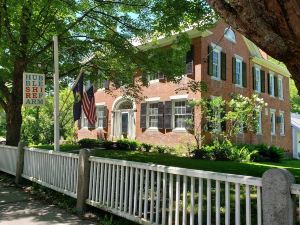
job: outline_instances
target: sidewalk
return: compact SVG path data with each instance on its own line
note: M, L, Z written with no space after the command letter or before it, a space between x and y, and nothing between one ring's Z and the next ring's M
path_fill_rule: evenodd
M69 213L64 210L52 205L49 206L42 202L32 199L29 194L23 192L16 187L7 185L0 183L0 225L37 225L77 225L81 225L96 224L86 220L82 220L78 217Z

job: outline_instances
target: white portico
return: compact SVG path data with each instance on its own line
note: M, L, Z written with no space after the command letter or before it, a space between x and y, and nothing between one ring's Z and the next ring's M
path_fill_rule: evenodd
M112 137L113 139L126 138L131 139L135 139L136 131L136 106L134 102L131 99L120 96L114 102L112 108L113 109L112 114Z

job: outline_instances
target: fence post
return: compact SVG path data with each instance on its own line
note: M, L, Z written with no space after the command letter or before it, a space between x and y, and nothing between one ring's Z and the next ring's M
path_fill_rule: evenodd
M78 175L77 194L77 203L76 208L78 213L81 214L85 211L86 203L87 197L88 199L89 183L90 163L89 161L90 153L88 149L81 149L79 155L79 160Z
M16 169L16 173L15 182L16 184L20 184L22 177L23 170L24 164L24 151L25 143L20 141L18 145L17 156Z
M263 219L263 225L295 225L295 206L290 190L292 184L295 183L295 179L293 175L287 170L283 169L270 169L263 174L262 181L262 197Z

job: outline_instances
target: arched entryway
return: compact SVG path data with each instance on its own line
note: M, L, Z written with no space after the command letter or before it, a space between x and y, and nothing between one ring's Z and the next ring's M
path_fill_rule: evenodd
M136 122L135 115L135 106L132 100L131 100L127 98L117 98L113 105L112 131L113 130L112 134L114 139L124 138L135 139Z

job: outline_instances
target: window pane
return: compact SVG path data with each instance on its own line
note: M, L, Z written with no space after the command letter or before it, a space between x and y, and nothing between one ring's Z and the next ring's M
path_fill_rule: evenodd
M219 73L219 52L215 51L213 51L213 76L217 78L220 76L218 75Z

